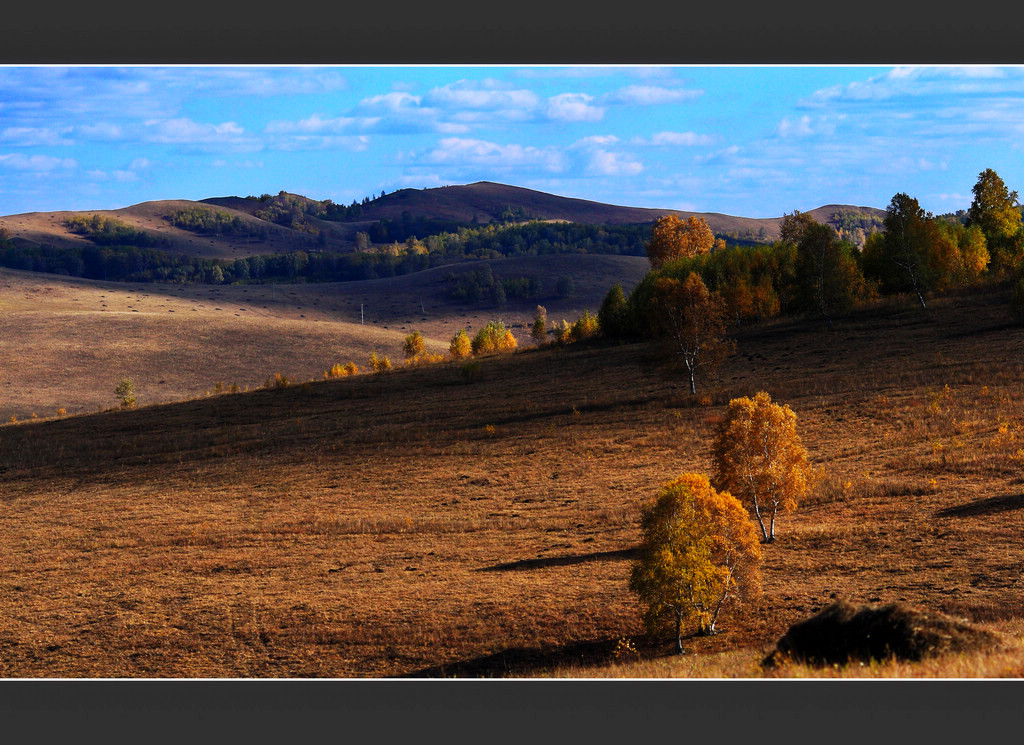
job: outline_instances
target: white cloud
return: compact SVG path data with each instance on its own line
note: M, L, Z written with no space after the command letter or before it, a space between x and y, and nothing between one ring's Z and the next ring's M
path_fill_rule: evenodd
M75 130L88 139L113 140L122 138L124 134L124 130L122 126L106 122L98 122L93 124L87 124L76 126Z
M74 142L64 136L71 131L71 127L54 128L22 127L7 127L0 131L0 142L8 143L12 145L23 146L47 146L70 145Z
M573 143L572 148L585 147L605 146L617 143L620 140L614 135L596 135L583 138Z
M312 134L327 132L338 133L347 129L357 122L356 118L350 117L325 118L315 113L306 118L298 121L271 121L265 126L264 131L269 134L289 134L293 133Z
M594 99L591 95L580 93L564 93L548 98L547 114L551 119L563 121L598 121L602 119L604 114L604 108L590 104Z
M643 164L620 153L599 149L592 154L587 168L588 172L599 175L614 176L630 176L640 174L643 170Z
M424 159L428 162L440 164L486 166L495 168L510 167L534 167L552 171L562 170L565 166L563 155L553 148L540 148L515 144L502 145L477 139L459 138L443 138L438 147L426 154Z
M657 105L677 103L699 97L704 92L696 90L649 85L629 85L609 95L607 100L611 102L634 105Z
M150 129L149 139L154 142L179 144L215 142L221 142L235 138L244 134L244 129L234 122L225 122L221 124L214 124L198 123L186 118L177 118L165 120L150 120L145 122L145 126Z
M394 91L386 94L382 94L363 99L359 104L361 108L397 113L418 109L422 101L421 97L402 91Z
M187 118L177 118L164 120L146 120L143 139L151 143L177 145L195 146L203 149L218 148L228 148L234 150L259 150L263 145L255 138L247 135L241 126L231 121L219 124L199 123Z
M19 153L0 154L0 165L22 171L51 172L60 169L74 169L78 163L72 158L61 158L39 154L33 155L27 155Z
M403 188L426 188L443 186L446 182L442 181L441 177L435 173L415 175L405 175L398 178L395 182L396 186Z
M529 111L535 109L540 104L540 99L534 92L524 89L516 89L505 83L491 79L479 81L468 81L464 79L450 84L432 89L425 98L427 103L448 108L461 108L490 110Z
M655 134L648 139L640 137L633 138L632 143L637 145L652 146L690 147L695 146L711 145L716 141L714 136L691 132L680 132L664 131Z
M370 139L367 135L294 135L276 142L272 145L273 149L286 151L307 150L341 149L359 152L364 151L369 147Z
M782 119L777 128L778 135L782 137L803 136L808 136L814 133L811 124L811 116L804 115L795 120L786 117Z

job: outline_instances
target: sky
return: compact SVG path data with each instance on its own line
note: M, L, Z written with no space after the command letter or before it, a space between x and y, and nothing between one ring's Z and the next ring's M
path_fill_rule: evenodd
M114 209L149 200L294 193L344 204L404 188L428 188L487 180L620 205L770 217L832 203L884 208L896 193L905 192L934 214L968 208L979 172L992 167L1012 190L1024 190L1024 66L863 67L859 66L571 66L0 66L0 216L35 211Z

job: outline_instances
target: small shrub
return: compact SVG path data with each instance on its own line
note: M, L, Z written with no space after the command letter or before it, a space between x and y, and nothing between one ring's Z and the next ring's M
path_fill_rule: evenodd
M509 351L515 349L517 345L514 335L506 328L501 321L491 321L481 329L473 340L471 346L473 354L480 355L503 351Z
M460 329L453 337L450 343L449 350L449 356L453 359L463 359L469 357L473 352L472 343L465 329Z
M539 344L545 341L547 332L546 326L547 316L546 308L539 305L536 308L530 334L534 341Z
M135 386L132 380L125 378L116 387L115 392L121 403L121 408L134 408L136 404Z
M570 332L570 341L578 341L588 338L597 334L599 330L599 324L596 316L591 315L589 311L584 311L583 315L572 325Z
M428 353L424 353L413 358L407 359L406 366L417 367L445 361L445 357L442 355Z
M426 350L425 339L419 331L414 331L413 333L405 337L404 344L404 353L407 360L412 360L425 354Z
M269 378L265 381L264 388L272 390L278 390L287 388L289 386L290 382L284 374L280 373L275 373L274 376Z
M57 415L63 417L61 416L65 416L67 412L65 408L59 408L57 411Z
M375 373L379 373L391 370L393 365L387 356L378 356L376 352L372 352L369 361L371 370Z
M561 345L568 344L571 340L572 328L564 318L559 325L555 325L554 332L556 342Z

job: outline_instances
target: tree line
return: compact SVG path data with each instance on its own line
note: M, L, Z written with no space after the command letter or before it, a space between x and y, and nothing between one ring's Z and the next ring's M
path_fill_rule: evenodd
M984 170L973 188L974 200L964 216L935 216L923 210L917 200L903 192L893 195L880 229L868 236L861 250L831 227L797 211L783 217L780 239L770 245L750 247L717 246L708 226L700 219L685 221L670 215L657 220L646 249L652 268L627 298L610 294L605 303L605 333L613 336L658 338L690 377L692 391L697 369L703 365L712 367L728 348L725 329L782 315L809 314L818 317L831 328L835 319L855 307L880 296L906 294L924 309L932 294L984 282L1013 282L1013 309L1024 317L1024 226L1018 197L991 168Z

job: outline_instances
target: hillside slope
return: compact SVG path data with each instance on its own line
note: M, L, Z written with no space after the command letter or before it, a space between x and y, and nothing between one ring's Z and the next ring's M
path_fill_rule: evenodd
M885 303L842 319L830 333L816 320L784 320L742 330L737 353L703 389L710 401L695 402L682 382L658 374L644 345L587 343L487 358L470 378L454 363L343 380L42 422L0 426L0 473L5 477L0 529L9 548L0 595L0 668L5 676L222 677L543 675L558 665L600 665L604 675L758 676L758 662L790 625L834 602L902 602L961 616L1019 640L1015 649L990 661L956 658L938 667L904 666L895 675L1022 676L1020 538L1024 523L1019 464L1024 376L1021 326L1007 323L1007 291L987 289L936 299L928 309ZM777 542L764 547L764 596L756 605L724 612L718 635L685 641L695 654L668 657L669 640L644 646L637 604L627 589L631 554L638 540L638 505L681 472L710 470L710 444L729 398L761 390L792 407L813 461L829 476L794 512L780 516ZM620 665L623 639L663 662L652 672Z
M180 200L150 201L115 210L37 212L0 217L0 227L15 239L32 245L87 246L91 241L68 231L65 222L69 217L98 215L115 218L133 228L143 230L164 241L163 251L207 258L232 259L251 255L304 250L352 251L356 233L383 219L398 220L404 215L470 223L487 223L498 220L509 207L530 219L570 221L575 223L617 225L649 223L666 214L703 217L716 234L762 240L778 238L780 218L747 218L721 214L620 206L554 195L525 188L481 181L475 184L424 189L403 189L368 202L359 218L344 222L328 221L304 214L301 229L275 223L255 216L268 205L258 199L233 196L208 198L200 201ZM198 208L220 211L252 228L253 236L196 233L173 226L169 221L178 211ZM874 208L828 205L809 211L818 221L829 222L837 211L854 209L876 217L885 213ZM300 205L314 202L308 198L290 194L279 195Z
M297 381L315 378L334 364L355 361L362 368L373 350L400 362L404 336L417 329L427 337L430 352L443 353L457 328L477 329L496 317L512 328L522 344L530 344L526 327L539 303L546 307L552 323L575 320L585 309L595 314L612 283L621 283L628 292L649 269L645 257L566 254L476 262L470 267L440 267L413 274L360 282L274 285L176 285L103 282L0 269L0 358L19 362L0 367L0 420L53 416L59 407L76 414L116 404L113 390L122 376L135 380L140 403L180 400L203 394L217 383L256 387L278 371ZM498 278L538 277L541 290L536 297L509 300L499 307L486 299L476 303L453 301L451 275L487 267ZM556 291L556 279L562 276L573 276L573 294L561 298Z

